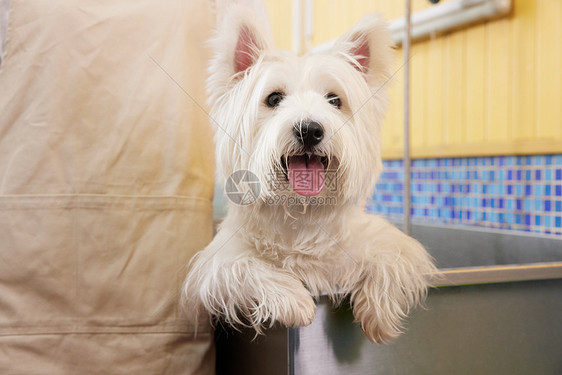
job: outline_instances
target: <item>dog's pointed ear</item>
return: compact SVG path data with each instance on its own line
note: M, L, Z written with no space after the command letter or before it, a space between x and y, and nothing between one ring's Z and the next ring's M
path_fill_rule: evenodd
M392 68L394 60L393 45L387 23L383 18L376 14L373 14L365 16L351 29L337 40L334 45L332 51L345 59L356 69L363 74L367 82L371 86L379 86L385 83L389 79L392 74Z
M259 18L251 9L238 5L229 7L224 13L224 18L220 21L215 37L211 40L214 56L209 68L211 76L209 82L210 90L220 90L242 77L247 70L256 64L263 53L272 48L271 32L259 22Z
M267 49L267 42L259 35L259 31L252 27L252 25L242 24L238 32L238 37L234 52L233 63L234 61L234 72L235 74L246 71L250 67L255 64L262 52Z

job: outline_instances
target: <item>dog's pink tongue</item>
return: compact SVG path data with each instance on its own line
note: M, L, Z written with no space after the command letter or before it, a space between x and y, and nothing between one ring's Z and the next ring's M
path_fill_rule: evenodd
M321 161L321 157L314 155L310 157L305 155L289 157L288 164L288 179L294 191L302 196L314 196L319 194L323 189L325 180L324 167Z

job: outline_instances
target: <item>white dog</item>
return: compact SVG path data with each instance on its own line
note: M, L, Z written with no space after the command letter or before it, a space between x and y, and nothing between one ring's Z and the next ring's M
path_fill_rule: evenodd
M230 203L227 215L213 241L193 259L183 289L184 303L193 311L205 310L214 318L222 318L228 325L253 327L258 333L275 322L290 326L309 325L316 311L313 296L327 294L337 303L343 295L349 295L355 317L371 341L385 342L401 333L401 321L410 309L422 301L427 291L427 275L435 271L429 256L420 244L394 227L381 217L365 213L361 206L372 193L381 168L380 125L388 102L384 87L392 72L393 52L386 23L376 15L367 16L338 40L329 52L298 56L290 52L276 50L268 36L256 21L256 16L245 8L233 8L222 24L213 43L215 57L211 64L208 82L212 119L216 126L216 136L218 175L223 181L237 171L259 178L261 193L253 203L244 202Z

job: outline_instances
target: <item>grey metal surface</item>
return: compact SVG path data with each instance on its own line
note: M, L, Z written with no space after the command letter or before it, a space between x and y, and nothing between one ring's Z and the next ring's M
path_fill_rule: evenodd
M410 135L411 135L410 114L410 58L411 36L411 0L405 0L405 28L404 37L402 42L403 50L404 88L404 101L403 105L404 109L404 120L403 129L404 133L403 152L404 179L403 184L404 189L403 196L403 205L404 209L403 220L403 230L407 235L411 235L411 158L410 150L411 146Z
M524 375L531 374L562 375L562 279L440 288L431 290L426 309L416 309L408 320L406 333L387 346L372 344L365 338L359 326L353 322L353 316L347 304L334 311L327 300L321 300L317 308L316 318L310 326L290 329L276 328L251 343L253 333L249 331L231 337L230 347L223 345L217 348L218 374L268 375L273 374L316 375L359 374L404 375L430 374L435 375L465 374Z
M271 375L287 375L290 367L289 362L289 330L283 327L277 326L268 330L266 335L256 336L254 331L247 329L237 331L227 326L219 325L215 331L215 339L217 356L216 369L217 375L225 374L232 375L250 375L254 374Z
M408 331L389 345L374 345L365 339L359 327L353 324L351 311L344 309L332 311L326 303L318 306L317 316L312 325L298 329L298 343L291 351L295 357L294 375L374 374L403 375L430 374L434 375L467 374L521 375L525 374L558 375L562 373L562 280L548 280L514 283L442 288L431 291L426 310L417 309L408 320Z
M428 247L440 267L450 267L440 285L462 284L451 286L443 286L430 291L426 309L416 309L407 319L407 332L389 345L375 345L367 341L359 326L354 323L348 304L334 311L326 299L321 299L317 307L316 317L310 326L289 329L275 327L253 341L254 334L251 330L240 333L217 331L217 374L263 375L292 374L296 375L369 374L400 375L439 374L516 375L521 374L562 375L562 240L558 238L530 237L493 231L476 231L463 228L442 228L414 225L412 234Z
M470 267L513 264L525 264L562 261L562 236L544 236L521 232L479 229L468 227L446 227L419 225L412 225L412 236L419 240L427 249L435 259L438 268Z
M431 285L438 287L441 286L452 286L469 285L491 283L511 282L534 280L562 279L562 262L552 262L548 263L538 263L523 265L488 266L480 267L454 268L443 270L431 280Z

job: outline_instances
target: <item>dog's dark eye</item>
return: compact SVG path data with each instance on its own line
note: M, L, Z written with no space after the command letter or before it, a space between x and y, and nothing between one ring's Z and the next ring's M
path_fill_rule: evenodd
M330 93L326 95L326 99L327 98L329 104L339 109L341 106L341 100L337 95L333 93Z
M271 108L275 108L276 107L280 104L284 97L283 93L279 92L273 92L267 97L266 101L266 105Z

